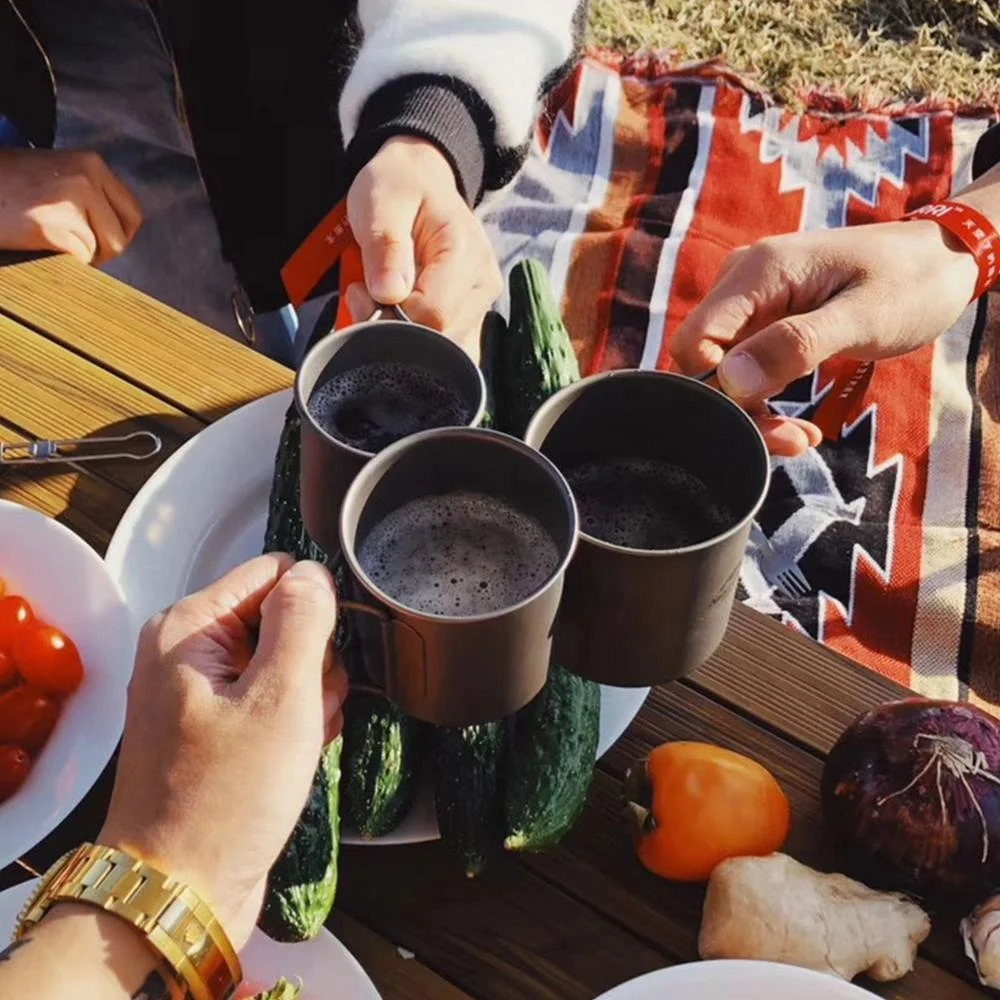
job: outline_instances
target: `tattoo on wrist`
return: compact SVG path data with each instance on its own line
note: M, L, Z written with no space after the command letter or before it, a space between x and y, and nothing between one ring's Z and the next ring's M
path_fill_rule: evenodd
M12 958L15 952L27 945L32 938L26 937L13 942L0 952L0 963L9 962Z
M136 992L132 996L132 1000L170 1000L171 994L169 985L160 972L153 970Z

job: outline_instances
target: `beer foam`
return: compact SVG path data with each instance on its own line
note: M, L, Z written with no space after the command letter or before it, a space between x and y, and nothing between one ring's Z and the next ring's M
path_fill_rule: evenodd
M411 434L430 428L468 425L474 413L459 392L430 371L398 362L373 362L337 373L315 390L308 402L309 411L328 433L355 448L374 453Z
M644 550L670 549L696 544L726 531L734 522L731 512L718 499L700 477L665 460L623 458L581 463L563 470L577 502L582 532L615 545Z
M408 608L432 615L470 616L490 613L512 606L539 590L551 577L561 558L555 541L536 519L496 498L470 491L420 497L399 507L377 523L357 549L357 560L373 583L394 600Z

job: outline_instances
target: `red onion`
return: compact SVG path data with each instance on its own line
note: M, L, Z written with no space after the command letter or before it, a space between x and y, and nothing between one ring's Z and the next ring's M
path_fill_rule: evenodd
M885 704L859 717L843 733L828 758L821 783L826 821L861 877L886 887L908 891L932 899L980 900L1000 885L1000 723L972 704L914 698Z

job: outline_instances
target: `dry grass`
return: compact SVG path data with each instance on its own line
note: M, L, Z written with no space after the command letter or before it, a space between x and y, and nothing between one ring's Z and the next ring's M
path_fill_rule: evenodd
M590 43L629 52L644 48L672 49L680 59L702 59L723 56L734 69L752 75L762 87L787 103L797 104L809 90L828 89L863 104L930 99L949 99L959 103L1000 105L1000 17L997 0L651 0L592 0Z

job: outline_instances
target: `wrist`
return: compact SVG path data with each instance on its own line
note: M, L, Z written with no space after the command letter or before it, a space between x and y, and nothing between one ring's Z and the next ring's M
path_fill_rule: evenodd
M46 933L70 936L77 942L91 942L94 955L103 955L110 972L117 978L129 996L147 996L165 1000L184 1000L187 992L163 964L160 956L152 949L139 929L121 918L92 906L60 900L50 908L38 925ZM156 984L155 992L149 984Z
M976 258L961 241L933 220L915 219L901 224L906 227L904 231L910 240L917 239L922 247L928 281L934 286L947 288L965 304L973 299L979 276L979 268Z
M132 837L109 822L102 830L97 841L101 845L116 849L148 865L172 880L189 887L208 908L238 951L245 943L240 934L234 932L240 923L238 919L242 906L231 901L231 887L218 886L210 873L213 866L201 863L182 847L175 846L176 839L168 835Z

